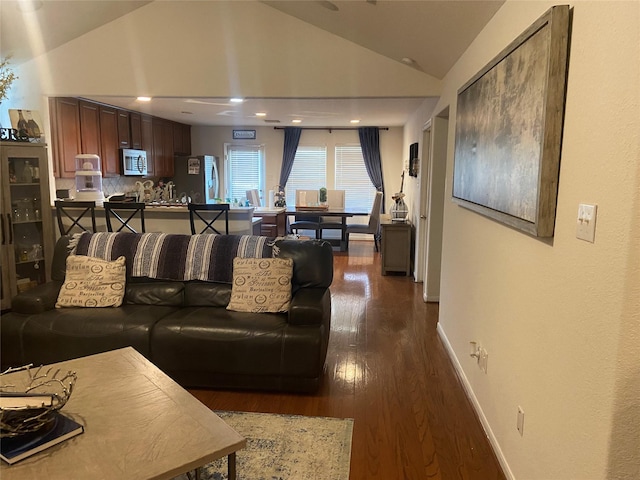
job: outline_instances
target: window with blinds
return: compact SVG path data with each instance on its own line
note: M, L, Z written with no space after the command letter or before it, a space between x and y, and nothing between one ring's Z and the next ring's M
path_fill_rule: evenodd
M265 191L265 172L264 149L263 145L241 145L225 144L225 179L226 193L224 197L233 202L235 200L241 201L246 198L246 190L257 189L263 192Z
M287 205L295 205L295 194L296 190L317 190L322 187L326 187L326 159L327 161L326 147L310 146L298 146L290 175L286 185L286 199Z
M345 190L345 204L346 208L362 210L366 211L370 210L374 200L376 191L367 173L360 144L354 145L337 145L335 148L335 189L341 190Z

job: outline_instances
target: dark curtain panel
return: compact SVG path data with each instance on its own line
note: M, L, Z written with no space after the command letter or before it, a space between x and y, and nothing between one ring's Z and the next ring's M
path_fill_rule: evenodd
M370 179L377 190L383 192L382 212L384 213L385 203L383 178L382 173L381 158L379 146L379 127L362 127L358 129L360 142L364 159L365 166Z
M280 176L279 185L284 189L288 180L294 161L302 129L299 127L285 127L284 132L284 141L283 156Z

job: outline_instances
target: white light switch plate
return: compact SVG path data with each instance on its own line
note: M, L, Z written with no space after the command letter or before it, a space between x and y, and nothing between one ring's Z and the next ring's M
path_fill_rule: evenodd
M579 204L578 212L576 236L579 239L594 243L595 237L595 230L597 207L596 205L584 204Z

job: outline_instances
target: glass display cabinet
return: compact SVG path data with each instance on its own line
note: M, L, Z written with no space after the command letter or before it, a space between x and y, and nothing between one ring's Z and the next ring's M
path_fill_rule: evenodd
M0 263L1 297L0 308L5 310L10 308L12 296L50 280L50 271L53 254L54 238L46 145L16 142L0 142L0 179L2 196L0 229L1 241Z

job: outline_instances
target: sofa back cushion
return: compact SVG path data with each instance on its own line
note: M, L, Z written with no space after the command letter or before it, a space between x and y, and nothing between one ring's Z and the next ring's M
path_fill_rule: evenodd
M125 303L131 304L146 305L181 306L184 304L184 282L165 282L155 281L146 283L142 282L127 282L125 298Z
M274 247L274 257L281 258L291 258L294 262L292 283L292 287L294 292L299 288L327 288L331 285L333 277L333 253L331 245L327 242L323 240L310 240L306 241L294 240L281 240L276 242L276 247Z
M185 288L184 301L186 306L203 307L226 307L230 300L232 287L231 284L223 283L207 282L193 281L185 283Z

